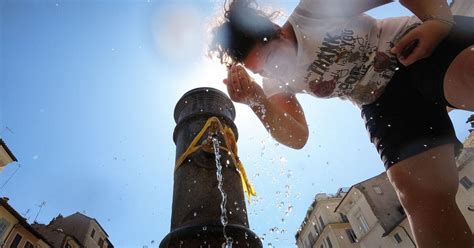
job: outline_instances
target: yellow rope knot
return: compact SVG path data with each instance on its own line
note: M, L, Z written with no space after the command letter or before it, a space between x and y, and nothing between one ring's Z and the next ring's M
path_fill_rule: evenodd
M199 141L208 129L211 129L216 132L220 132L224 139L225 146L219 146L219 149L222 150L227 151L236 167L241 179L242 185L244 190L248 197L249 201L252 196L256 196L255 190L249 181L243 165L239 158L237 154L237 146L236 142L235 135L230 127L223 126L219 119L216 117L210 117L207 121L203 127L197 135L193 140L184 153L180 155L176 162L175 169L176 170L183 164L184 160L192 154L200 149L204 149L203 144L198 144Z

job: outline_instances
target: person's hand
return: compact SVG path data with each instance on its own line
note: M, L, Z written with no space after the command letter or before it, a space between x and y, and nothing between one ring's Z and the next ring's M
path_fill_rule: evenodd
M232 65L228 72L228 78L223 80L223 81L227 86L228 93L231 99L235 102L251 105L260 101L264 95L262 88L250 77L244 68L240 65Z
M392 48L391 52L397 55L398 59L403 65L407 66L421 59L428 57L442 40L448 35L451 29L451 25L437 20L429 20L424 22L419 26L410 31L400 39L400 41ZM409 50L411 45L415 45L410 52Z

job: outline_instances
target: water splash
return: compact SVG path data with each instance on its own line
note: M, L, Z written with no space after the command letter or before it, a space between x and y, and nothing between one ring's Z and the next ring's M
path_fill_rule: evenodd
M216 175L218 182L218 188L221 194L222 200L220 205L221 211L221 217L220 219L223 226L223 233L225 240L226 241L222 244L222 248L232 248L233 241L231 237L227 236L226 229L228 222L227 211L226 207L227 201L227 194L224 192L223 185L222 164L221 166L220 159L221 157L219 147L219 142L218 138L214 136L215 137L212 137L213 148L215 156L216 167L217 167Z

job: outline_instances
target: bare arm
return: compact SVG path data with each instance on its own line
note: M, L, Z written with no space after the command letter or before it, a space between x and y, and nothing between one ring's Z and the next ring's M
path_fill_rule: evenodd
M260 120L270 134L279 142L289 147L296 149L300 149L306 144L308 137L308 128L303 111L295 96L291 94L278 94L269 98L266 97L261 87L253 81L242 66L238 65L232 67L229 71L228 78L223 81L227 86L229 95L233 101L245 104L249 106Z
M398 42L392 50L392 52L398 56L400 62L406 66L410 65L418 60L429 56L436 47L449 33L452 27L453 18L449 7L446 0L400 0L400 3L414 13L418 17L423 20L423 24L409 32ZM403 55L403 50L417 40L417 45L411 54Z
M309 131L303 111L295 96L291 94L278 94L267 99L264 95L263 95L257 104L253 104L252 109L270 134L279 142L287 146L297 149L303 148L307 141Z

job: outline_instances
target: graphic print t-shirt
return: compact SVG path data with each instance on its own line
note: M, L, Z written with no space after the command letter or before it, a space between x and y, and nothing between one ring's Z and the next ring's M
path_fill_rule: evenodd
M339 97L343 99L348 99L358 106L371 103L379 97L397 69L397 58L389 52L395 43L409 30L419 24L419 19L415 17L401 17L378 20L364 14L351 17L326 17L318 14L318 6L327 5L327 1L317 0L302 0L288 20L293 27L298 43L297 62L290 72L286 73L285 77L273 79L263 79L263 89L268 97L281 92L300 93L308 93L321 98Z

